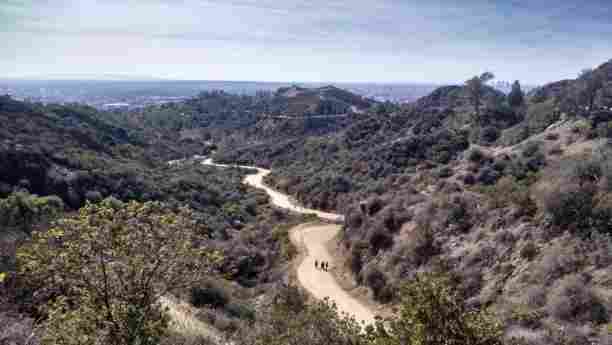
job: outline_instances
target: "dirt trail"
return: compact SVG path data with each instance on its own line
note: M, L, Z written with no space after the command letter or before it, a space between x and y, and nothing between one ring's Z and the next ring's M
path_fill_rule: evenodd
M328 297L337 304L339 311L352 315L358 321L368 324L374 324L374 313L342 289L331 273L315 269L314 264L315 260L328 262L332 268L335 264L326 246L327 243L332 240L341 229L340 225L330 224L308 224L298 225L291 232L291 239L298 248L305 250L304 257L297 270L298 280L303 287L316 298L321 299ZM238 167L258 171L245 177L244 183L263 190L270 196L272 203L278 207L305 214L315 214L320 218L328 221L337 222L342 222L345 218L341 215L304 208L291 201L288 196L270 188L263 183L263 178L271 172L269 170L246 166L225 165L213 163L211 159L207 159L203 164L220 167Z
M245 176L244 183L246 184L265 191L270 197L272 203L278 207L291 210L291 211L304 214L314 214L325 220L336 222L341 222L344 220L344 216L340 215L302 207L293 202L288 195L279 192L265 185L263 182L264 177L271 173L271 170L247 166L217 164L212 162L212 159L208 159L203 162L204 165L208 165L227 168L230 167L236 167L258 171L257 173Z
M328 297L337 304L339 311L346 313L354 317L358 321L367 324L373 324L375 320L374 315L369 309L342 289L332 274L315 268L314 264L316 260L329 262L330 268L335 265L333 258L326 246L340 230L340 226L332 224L304 224L297 227L291 234L291 240L299 247L305 249L306 253L304 258L298 267L297 272L298 282L317 299L323 299Z

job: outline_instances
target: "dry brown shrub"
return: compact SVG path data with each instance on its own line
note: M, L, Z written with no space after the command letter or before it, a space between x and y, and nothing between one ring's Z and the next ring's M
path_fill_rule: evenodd
M593 322L597 324L602 324L609 321L609 316L607 311L600 298L596 295L586 277L579 275L569 275L560 281L549 296L546 308L551 315L560 320L567 321L572 321Z
M551 283L565 275L577 272L584 262L583 255L575 252L575 248L571 245L565 246L561 243L557 243L557 244L545 250L540 257L534 268L534 279L546 285L550 285Z

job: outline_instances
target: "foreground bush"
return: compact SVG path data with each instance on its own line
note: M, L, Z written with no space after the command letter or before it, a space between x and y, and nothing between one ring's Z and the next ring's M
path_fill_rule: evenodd
M187 287L199 280L208 272L214 257L211 252L194 245L198 236L204 233L188 209L170 210L160 203L132 203L124 204L115 200L107 200L100 204L89 204L80 210L77 217L60 220L50 231L34 233L32 240L18 251L18 267L23 277L39 287L37 295L57 296L41 307L41 312L47 316L41 342L45 344L90 344L137 345L157 344L166 333L168 320L159 302L160 297L178 289Z
M484 345L502 345L502 327L492 316L483 311L468 309L465 305L465 301L456 284L447 277L437 274L429 273L417 274L414 281L404 287L401 292L403 301L397 318L388 320L388 326L381 322L377 325L376 329L368 329L368 336L371 344L380 345L436 345L440 344L455 345L477 344Z
M306 296L295 287L286 287L279 292L268 312L263 315L260 321L256 326L245 329L234 340L235 345L285 345L289 344L310 345L366 345L359 323L352 318L338 312L336 305L327 300L317 301L310 304L306 304Z

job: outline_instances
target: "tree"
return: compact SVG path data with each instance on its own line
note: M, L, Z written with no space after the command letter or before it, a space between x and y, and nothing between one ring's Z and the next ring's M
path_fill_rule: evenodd
M579 79L581 82L580 90L579 94L583 105L587 107L589 111L592 111L598 91L604 87L604 76L600 72L590 69L586 69L581 72Z
M482 104L482 99L486 90L485 87L488 82L495 78L494 74L490 72L486 72L479 76L476 76L466 82L465 85L467 89L469 98L471 103L474 107L475 114L477 119L481 118L480 117L480 108Z
M508 104L513 108L517 108L521 107L524 103L524 94L521 88L520 82L517 80L513 83L511 92L508 95Z
M37 294L47 294L56 296L40 309L47 317L45 332L42 338L42 344L81 344L142 345L157 344L166 332L168 321L159 298L180 288L188 287L208 273L213 263L217 258L215 253L196 242L204 233L202 227L195 222L191 211L185 208L174 211L157 202L123 204L116 200L107 199L98 205L88 204L80 210L76 217L59 220L49 231L33 233L33 240L18 250L17 258L20 274L38 288Z
M422 273L417 275L414 281L406 285L402 290L402 302L399 313L396 318L388 320L387 324L380 322L373 328L368 328L368 337L371 345L437 345L441 344L454 345L501 345L503 331L500 323L487 313L483 311L467 309L462 293L457 289L457 284L448 277L437 273Z

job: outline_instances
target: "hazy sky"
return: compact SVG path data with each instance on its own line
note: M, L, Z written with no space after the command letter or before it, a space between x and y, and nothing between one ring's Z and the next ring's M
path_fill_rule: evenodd
M184 79L291 81L456 82L485 70L491 70L502 80L520 79L530 83L540 83L575 76L583 68L600 64L612 58L612 0L90 0L0 0L0 77L115 74Z

